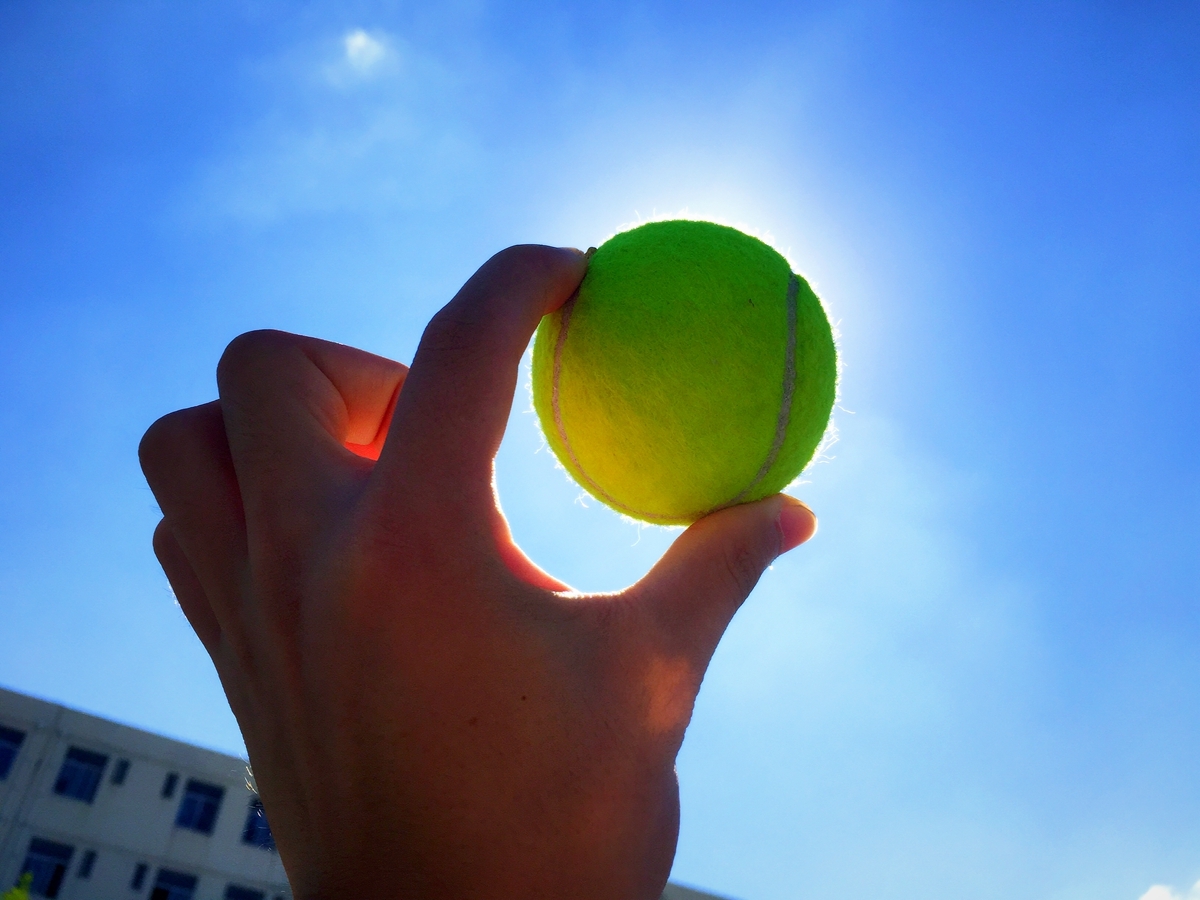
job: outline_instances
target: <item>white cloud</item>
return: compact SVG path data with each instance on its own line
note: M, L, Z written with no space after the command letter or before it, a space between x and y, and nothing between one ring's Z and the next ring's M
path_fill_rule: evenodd
M363 74L368 73L375 68L384 60L388 53L388 49L385 39L380 36L374 36L362 29L356 29L346 34L343 39L346 62L354 69Z
M203 162L180 202L179 215L182 221L198 222L230 219L263 225L295 214L402 209L428 209L471 190L480 152L469 122L458 112L462 72L449 70L439 59L410 46L401 37L374 30L358 29L298 45L276 57L264 60L250 75L252 89L271 99L259 121L234 136L225 148Z
M319 69L327 84L342 90L351 89L372 82L392 80L388 76L394 76L400 73L403 64L408 62L403 41L383 31L358 28L344 33L336 46L336 56L328 57ZM333 47L326 43L326 52Z
M1139 900L1200 900L1200 882L1197 882L1186 894L1178 892L1166 885L1154 885L1139 898Z

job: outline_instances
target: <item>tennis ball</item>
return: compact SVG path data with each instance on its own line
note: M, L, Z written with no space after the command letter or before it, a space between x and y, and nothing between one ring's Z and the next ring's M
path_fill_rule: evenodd
M766 244L735 229L703 221L677 220L648 223L616 235L595 251L578 291L561 309L542 318L534 341L532 379L534 404L546 438L561 464L594 497L627 516L658 524L687 524L715 510L775 494L796 478L811 459L823 437L835 398L837 375L836 352L830 325L818 297L780 254Z

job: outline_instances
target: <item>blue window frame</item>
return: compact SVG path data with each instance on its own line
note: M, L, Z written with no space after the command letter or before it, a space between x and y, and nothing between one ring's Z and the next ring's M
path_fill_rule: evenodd
M206 834L212 833L225 789L217 786L189 779L178 811L175 823L177 827L190 829Z
M251 800L242 837L244 843L264 849L274 851L276 847L260 798L256 797Z
M127 777L130 766L130 760L122 758L116 761L110 780L113 785L123 785Z
M195 891L197 880L196 876L160 868L149 900L191 900Z
M21 872L32 874L31 894L53 899L57 897L74 851L73 847L38 838L32 838Z
M76 747L70 747L54 784L54 792L59 795L79 800L86 803L92 803L108 760L106 755L89 751Z
M148 869L147 863L138 863L135 868L130 884L131 891L140 891L143 887Z
M256 890L231 883L227 885L224 894L224 900L265 900L265 892Z
M97 856L96 850L87 850L84 854L78 867L76 874L79 879L87 879L91 876Z
M25 737L23 732L0 725L0 780L6 779Z

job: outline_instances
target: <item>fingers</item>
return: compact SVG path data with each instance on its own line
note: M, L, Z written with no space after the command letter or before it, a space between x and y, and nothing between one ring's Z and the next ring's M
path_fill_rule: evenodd
M759 580L760 576L776 557L813 537L817 526L816 518L806 506L786 495L777 495L758 502L731 507L701 519L685 531L635 589L651 606L661 631L702 673L731 619Z
M170 584L181 609L207 651L213 656L223 631L208 601L203 588L192 567L165 519L156 527L153 538L153 548Z
M530 246L512 248L492 258L430 323L417 354L417 376L401 364L338 344L266 330L242 335L229 345L218 366L219 403L167 416L149 430L142 446L143 466L173 534L227 635L236 616L237 580L258 547L297 548L328 521L328 510L369 477L382 486L381 494L393 493L399 483L418 490L409 500L427 499L434 509L405 504L405 515L436 513L442 522L469 522L478 534L488 533L492 507L491 464L507 421L521 355L542 315L565 301L583 277L587 259L577 251ZM383 446L394 415L405 440ZM374 470L357 457L379 457L383 460ZM487 510L489 519L459 514ZM475 509L459 500L472 498Z
M204 647L212 659L232 708L241 721L246 706L245 684L238 677L230 677L245 654L238 654L228 640L228 635L223 630L200 582L168 523L164 518L155 529L153 540L154 551L167 577L179 606Z
M141 465L170 530L172 541L183 555L219 620L237 633L239 579L247 561L245 529L240 497L219 402L214 402L175 412L156 420L138 446ZM156 533L156 553L158 546L160 528Z
M395 420L405 439L385 448L375 474L384 490L399 484L406 472L422 472L423 494L443 512L460 501L476 506L467 515L494 505L491 489L491 466L507 422L516 385L520 359L541 317L561 305L576 290L586 271L587 259L580 251L529 245L509 248L490 259L428 325L419 345L407 383L396 407Z
M322 517L317 511L365 469L355 456L376 457L387 433L393 407L408 370L402 364L342 345L271 330L242 334L228 346L217 368L220 403L246 518L257 538L295 546L307 531L320 526Z

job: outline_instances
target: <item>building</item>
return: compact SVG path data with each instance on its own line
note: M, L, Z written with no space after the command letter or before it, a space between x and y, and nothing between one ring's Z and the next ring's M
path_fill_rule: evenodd
M13 884L23 871L32 871L34 894L64 900L277 900L290 900L290 890L257 798L249 786L245 761L0 689L0 885Z
M244 759L190 745L0 688L0 890L31 871L34 895L58 900L291 900L290 890ZM669 884L662 900L721 900L713 895Z

